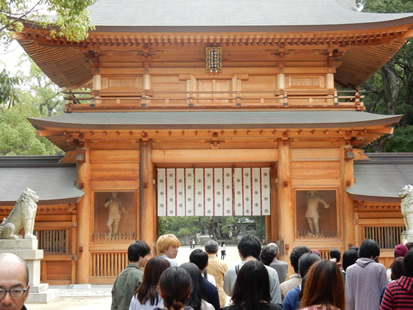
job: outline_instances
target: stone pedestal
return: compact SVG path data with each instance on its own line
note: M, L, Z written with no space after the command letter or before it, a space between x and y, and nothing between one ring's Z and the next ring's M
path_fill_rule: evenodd
M4 252L16 254L25 260L27 264L29 272L29 280L30 290L27 302L46 303L52 299L58 297L58 291L57 294L48 289L48 284L40 283L41 260L43 257L43 250L38 250L38 240L34 239L0 239L0 253L4 253Z
M406 230L402 232L401 237L401 242L404 243L409 242L413 242L413 230Z

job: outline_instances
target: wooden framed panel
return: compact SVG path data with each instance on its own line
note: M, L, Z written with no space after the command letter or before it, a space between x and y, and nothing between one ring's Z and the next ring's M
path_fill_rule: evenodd
M136 196L135 191L115 191L111 192L94 192L94 208L93 212L94 216L93 227L93 241L114 240L132 240L136 239L136 211Z
M295 231L296 239L334 239L339 238L340 224L338 214L341 214L340 207L337 202L337 189L332 189L322 190L315 188L310 189L296 190L294 195L295 199L295 212L296 216Z

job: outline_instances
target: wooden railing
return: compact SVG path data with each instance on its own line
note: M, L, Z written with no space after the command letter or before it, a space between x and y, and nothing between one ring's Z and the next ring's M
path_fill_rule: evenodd
M115 277L127 266L128 262L128 257L126 251L121 252L117 251L115 252L91 252L91 263L92 261L91 276L94 277Z
M362 101L364 97L359 91L355 90L309 89L277 89L272 91L246 91L242 92L230 91L190 91L186 92L180 91L160 91L156 92L140 91L114 91L104 90L88 92L75 92L65 93L65 99L68 102L65 108L66 112L79 111L99 111L122 110L161 109L180 109L239 108L296 109L332 109L365 110Z
M66 242L66 229L59 230L38 230L33 233L37 236L39 248L44 250L45 253L63 253L61 254L69 253L68 248Z
M379 245L381 249L393 249L396 245L401 243L401 233L405 230L404 226L377 227L365 226L364 229L364 238L372 239L376 241Z

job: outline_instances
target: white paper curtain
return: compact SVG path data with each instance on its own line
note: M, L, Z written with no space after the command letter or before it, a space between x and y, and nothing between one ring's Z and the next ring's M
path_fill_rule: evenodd
M255 216L270 215L270 168L159 168L157 171L158 216L246 216L250 215Z

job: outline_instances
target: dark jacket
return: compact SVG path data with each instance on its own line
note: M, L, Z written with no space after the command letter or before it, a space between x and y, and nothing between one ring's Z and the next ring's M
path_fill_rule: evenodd
M112 299L111 310L128 310L132 298L137 288L141 285L143 276L143 271L135 264L128 264L126 268L119 274L115 281L113 285L112 292Z

